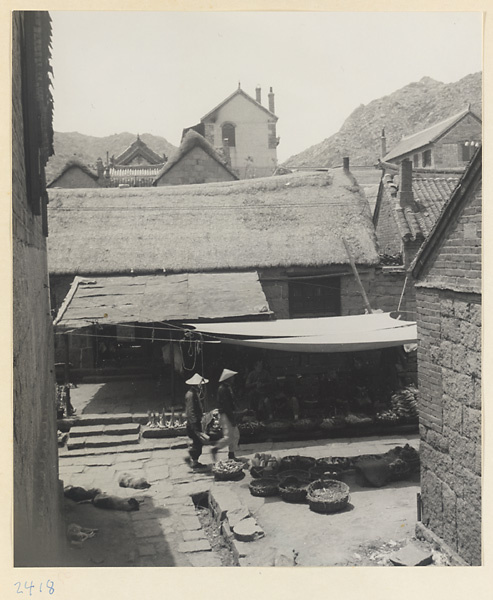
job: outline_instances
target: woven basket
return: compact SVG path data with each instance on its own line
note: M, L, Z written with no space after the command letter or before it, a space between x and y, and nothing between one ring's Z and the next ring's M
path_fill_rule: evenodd
M264 497L275 496L279 494L278 483L277 479L269 478L260 478L252 481L249 485L249 489L252 496L260 497Z
M329 467L325 467L317 465L309 471L311 481L326 479L340 480L342 476L342 472L338 470L333 470Z
M304 482L309 483L311 480L309 471L303 470L290 470L286 471L281 471L277 474L277 478L280 483L283 483L285 479L294 477L299 480Z
M347 505L349 501L349 487L344 483L339 481L326 479L328 480L318 480L311 483L307 489L307 499L311 510L318 513L326 514L338 512L344 509Z
M289 503L302 503L306 502L308 482L299 479L293 476L283 479L279 484L279 493L282 500Z
M296 455L291 456L287 456L280 459L279 468L280 471L295 470L309 471L310 469L314 467L316 463L316 459L312 457Z
M216 480L221 481L229 481L241 479L243 475L243 463L234 461L228 461L226 462L219 462L214 465L212 469L212 472ZM231 465L231 469L227 470L224 469L225 464Z

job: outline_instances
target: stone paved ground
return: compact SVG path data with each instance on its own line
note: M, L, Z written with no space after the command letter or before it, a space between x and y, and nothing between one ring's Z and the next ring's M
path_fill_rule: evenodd
M157 439L155 445L139 446L138 451L104 453L98 448L91 454L75 455L68 452L60 454L60 477L66 485L79 485L87 488L96 487L107 493L125 497L135 496L141 502L139 511L129 513L103 510L88 504L76 504L67 500L67 521L99 529L95 537L84 542L81 548L69 547L67 551L67 565L84 566L221 566L220 558L213 552L196 515L191 495L214 490L232 506L238 503L257 511L266 535L263 540L240 544L240 564L262 566L272 564L268 552L272 547L286 545L285 553L292 552L293 539L303 539L302 554L321 565L347 560L347 553L333 551L339 546L343 548L342 540L329 540L311 535L306 526L309 520L307 507L298 507L294 518L285 512L294 509L281 501L273 513L268 499L256 499L253 507L248 491L248 474L243 482L215 483L210 473L193 473L184 462L186 454L183 440L177 440L162 447ZM383 438L366 438L289 443L267 443L244 446L239 453L247 459L257 452L270 452L280 456L299 453L316 457L327 456L351 456L384 452L391 448L408 442L417 447L417 436L390 436ZM409 509L415 498L416 482L406 490L404 485L397 496L392 489L366 490L366 501L361 503L361 512L357 516L360 525L365 523L365 510L369 510L374 520L372 531L378 531L379 511L374 508L384 496L388 499L397 498L380 517L386 522L392 519L400 525L393 538L402 537L414 529L415 513ZM119 488L118 476L125 471L146 478L152 486L147 490ZM271 514L281 515L284 511L289 522L282 527L296 535L284 535L282 531L268 530L275 521ZM364 543L370 532L361 525L362 540L353 531L351 543ZM350 529L352 520L345 517L344 526ZM203 462L210 460L205 447Z

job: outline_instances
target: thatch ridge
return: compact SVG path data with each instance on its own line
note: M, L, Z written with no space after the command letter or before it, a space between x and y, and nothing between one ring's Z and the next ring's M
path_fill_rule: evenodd
M176 151L165 164L154 180L152 185L156 185L159 180L175 166L195 147L199 147L233 176L235 180L239 179L237 175L207 140L201 135L193 130L189 130L185 135L179 147Z
M74 167L77 167L94 180L98 182L98 177L97 173L92 170L88 166L77 159L71 159L65 163L64 167L59 171L47 185L47 187L51 186L59 179L69 170Z
M118 189L98 188L71 190L50 189L50 208L49 267L51 273L76 274L147 272L165 269L169 272L255 269L259 268L343 264L349 262L341 237L347 238L357 263L369 265L378 263L375 236L368 204L360 188L352 183L345 173L333 171L329 173L299 173L248 180L192 185Z

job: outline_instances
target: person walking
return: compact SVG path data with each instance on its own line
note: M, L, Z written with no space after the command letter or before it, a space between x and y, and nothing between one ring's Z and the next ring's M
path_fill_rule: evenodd
M207 467L200 463L199 459L202 453L203 443L207 437L202 431L203 403L202 405L203 395L202 387L209 381L197 373L185 382L190 387L185 396L186 428L187 434L191 441L189 447L189 456L184 460L189 464L192 469L203 469Z
M224 436L211 448L211 452L214 463L215 462L218 451L228 445L228 459L236 459L235 451L237 451L240 434L237 425L235 414L235 395L233 387L233 379L237 372L228 369L224 369L219 379L220 384L217 393L217 408L219 412L221 429Z

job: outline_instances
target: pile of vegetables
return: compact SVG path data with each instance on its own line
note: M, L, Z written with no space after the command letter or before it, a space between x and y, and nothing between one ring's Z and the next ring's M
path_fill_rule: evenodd
M212 469L215 476L225 480L235 478L242 472L243 468L243 463L232 459L217 462Z
M391 397L391 403L392 409L399 417L404 418L414 419L418 418L418 389L411 385L395 393Z
M365 415L350 414L345 417L346 424L351 425L361 425L370 424L373 422L371 418Z
M377 414L375 418L377 422L377 423L384 424L393 424L399 421L399 416L392 410L387 410L381 412Z

